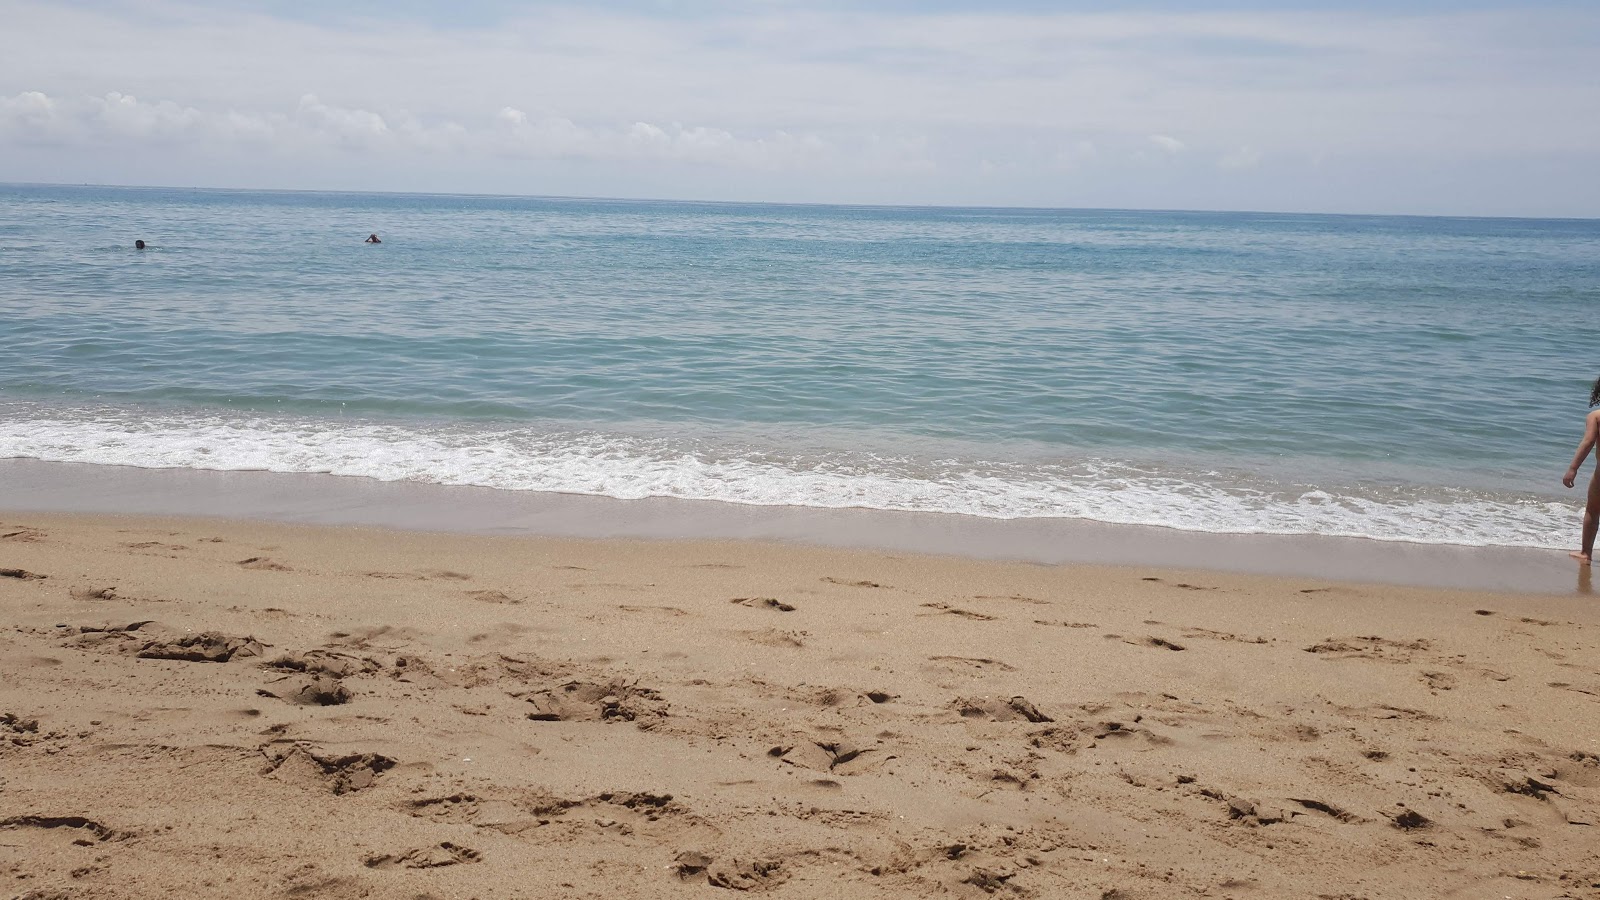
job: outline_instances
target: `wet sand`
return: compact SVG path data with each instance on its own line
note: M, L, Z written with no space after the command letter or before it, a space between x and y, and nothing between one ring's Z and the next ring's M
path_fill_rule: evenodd
M436 533L234 520L4 512L0 520L0 812L0 874L9 897L716 897L748 892L777 897L1594 897L1600 890L1600 607L1583 594L1502 594L1142 565L1057 565L752 541L591 539Z
M1394 584L1524 592L1568 593L1592 589L1562 550L1415 544L1319 535L1238 535L1065 519L995 519L967 516L873 510L759 506L662 498L632 500L318 475L119 467L0 459L1 509L22 512L114 513L166 516L222 516L303 524L362 525L408 530L594 538L755 539L852 548L1047 563L1138 564Z

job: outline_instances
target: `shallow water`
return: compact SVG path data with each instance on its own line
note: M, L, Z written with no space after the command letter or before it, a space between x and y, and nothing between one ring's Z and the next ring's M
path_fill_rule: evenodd
M1600 327L1600 222L1091 211L851 208L470 197L0 186L0 456L143 466L314 472L506 489L1029 517L1071 517L1222 532L1324 533L1420 542L1557 547L1573 542L1578 498L1558 484L1580 432Z

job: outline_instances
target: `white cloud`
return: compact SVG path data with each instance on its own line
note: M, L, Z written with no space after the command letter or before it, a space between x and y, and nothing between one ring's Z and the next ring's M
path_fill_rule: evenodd
M203 122L201 112L191 107L181 106L169 100L163 100L153 103L142 103L134 96L111 91L104 96L88 100L92 115L110 135L141 139L170 140L184 138Z
M226 140L260 144L271 142L278 132L278 127L269 118L254 114L246 114L228 109L215 123L218 134Z
M25 91L11 97L0 97L0 141L11 141L23 144L39 144L52 143L65 137L65 127L54 100L40 91Z
M1186 145L1180 140L1164 134L1149 135L1149 141L1161 150L1170 155L1175 155L1181 153L1186 149Z
M369 110L343 108L322 103L313 93L300 98L295 117L310 130L322 134L343 145L360 149L372 149L395 136L383 116Z
M284 169L333 181L365 158L388 159L407 187L425 173L440 183L497 190L644 191L660 196L736 183L744 193L775 198L1181 205L1346 202L1323 174L1343 167L1368 171L1376 184L1418 184L1415 174L1447 165L1473 169L1472 190L1571 204L1573 196L1589 197L1600 214L1600 189L1554 176L1531 184L1523 173L1600 167L1600 117L1571 115L1571 110L1600 108L1593 61L1600 49L1600 10L1558 9L1409 13L1338 11L1025 12L985 10L907 14L795 3L719 4L687 16L548 2L493 6L510 12L489 24L431 27L403 16L360 20L352 12L313 21L248 13L179 0L0 1L0 147L63 147L72 153L32 152L25 174L49 181L110 178L120 154L160 144L175 182L205 170L214 181L251 184L263 160L284 160ZM1456 187L1437 196L1454 209L1474 198ZM1165 197L1148 198L1153 170L1163 172Z
M13 97L0 97L0 122L15 127L25 127L29 125L43 125L52 119L55 109L55 104L47 95L37 91L24 91Z
M73 100L31 91L0 99L0 131L25 139L72 134L85 143L112 139L159 143L182 139L209 144L269 142L284 153L318 147L355 153L398 152L496 154L527 158L683 162L774 171L807 166L827 158L831 148L820 137L779 131L763 136L743 137L721 128L675 124L664 127L641 121L625 127L588 127L559 116L533 117L521 110L505 106L492 116L469 127L452 121L431 125L402 110L387 113L328 104L313 94L303 95L290 112L240 112L234 109L211 113L165 100L150 103L119 92Z

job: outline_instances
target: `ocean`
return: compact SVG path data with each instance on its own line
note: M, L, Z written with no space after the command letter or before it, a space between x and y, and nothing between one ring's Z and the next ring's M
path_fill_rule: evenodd
M1600 221L1331 216L1241 213L766 205L544 198L0 185L0 457L139 467L290 472L621 498L668 497L770 506L859 507L993 518L1081 519L1223 533L1323 534L1420 543L1557 548L1575 545L1582 494L1561 487L1600 361Z

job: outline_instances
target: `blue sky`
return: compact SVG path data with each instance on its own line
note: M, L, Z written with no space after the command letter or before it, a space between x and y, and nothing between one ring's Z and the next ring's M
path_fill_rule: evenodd
M183 0L0 0L0 180L323 189L446 191L816 202L1232 209L1440 214L1600 216L1600 4L1462 2L1045 3L1038 0L833 2L644 0L611 4L346 0L335 5L266 0L198 4Z

